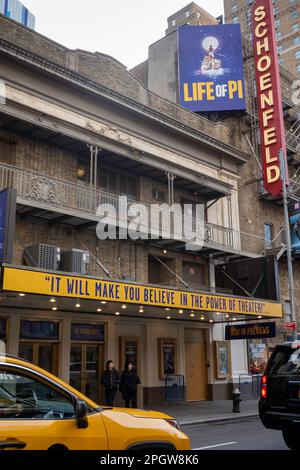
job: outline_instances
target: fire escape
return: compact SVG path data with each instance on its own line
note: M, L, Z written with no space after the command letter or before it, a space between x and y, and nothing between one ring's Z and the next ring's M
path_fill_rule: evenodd
M256 91L255 69L254 65L252 31L251 12L252 6L250 1L250 5L243 7L241 12L245 23L240 26L243 32L244 64L244 68L246 85L247 103L247 113L246 120L248 129L245 135L255 162L256 172L256 176L252 182L257 182L259 187L259 197L272 202L278 205L282 205L282 197L275 198L270 194L266 192L263 184L260 143L261 139L258 121L258 113ZM288 197L290 202L300 202L300 83L297 91L297 77L280 65L282 98L286 135L286 141L289 177ZM278 260L285 253L286 249L285 236L284 229L281 229L275 236L268 254L275 254ZM279 16L285 13L285 9L278 12L276 16Z

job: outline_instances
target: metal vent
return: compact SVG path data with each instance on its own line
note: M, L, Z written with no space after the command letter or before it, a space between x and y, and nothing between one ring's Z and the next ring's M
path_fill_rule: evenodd
M84 274L86 274L86 268L90 261L89 253L87 251L76 249L69 250L71 251L62 252L60 268L63 271Z
M31 246L25 248L23 253L23 257L26 264L30 266L33 266L49 270L57 270L59 265L60 259L60 248L55 246L43 244Z

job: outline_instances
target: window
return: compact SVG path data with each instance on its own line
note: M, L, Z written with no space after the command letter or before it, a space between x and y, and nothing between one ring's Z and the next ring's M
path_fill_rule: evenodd
M281 39L282 33L280 32L276 32L276 39L279 40Z
M300 74L300 64L299 65L298 64L296 68L297 72L299 72Z
M232 6L232 12L236 12L238 9L238 4L237 6L236 4Z
M275 21L275 27L278 28L281 26L281 20L279 19Z
M292 11L290 17L291 15L291 19L295 19L298 18L299 14L297 11Z
M24 339L29 340L27 339L50 340L59 340L59 323L54 322L38 321L21 320L20 325L20 339Z
M269 223L265 223L264 226L265 244L267 249L268 249L272 248L273 232L273 224Z
M292 32L294 32L298 31L299 27L299 25L298 24L294 24L293 26L292 24Z
M153 200L158 201L166 202L166 194L165 192L158 189L153 189L152 192L152 196Z
M238 23L238 17L233 17L232 22L234 23Z
M0 419L65 419L74 418L75 413L72 399L63 395L52 388L30 376L22 375L8 369L6 370L0 370Z
M190 12L188 11L187 12L186 10L185 15L187 19L190 15Z
M279 7L278 6L274 8L274 12L275 16L279 14Z
M174 20L176 19L172 20L171 25L174 26L176 25L176 20Z
M297 45L300 44L300 36L299 36L293 39L293 45Z
M276 348L276 352L272 358L268 366L268 375L272 376L277 375L298 375L300 371L300 349L294 349L287 346L286 347L282 346ZM294 389L290 385L289 390L292 399L293 397ZM298 388L295 387L295 398L298 399L299 395L297 397Z
M138 200L138 181L137 177L125 174L106 168L100 167L99 173L100 173L98 180L100 183L100 189L105 192L120 195L126 195L129 199L134 200Z
M200 12L197 12L197 18L200 18Z
M281 45L277 47L277 52L280 53L282 52L283 48L283 46Z
M279 65L283 65L284 64L284 60L285 59L281 58L278 60L279 64Z
M295 52L295 57L296 59L300 59L300 50L299 50Z
M108 168L102 167L98 167L98 173L97 178L98 186L102 191L118 195L127 195L129 199L138 200L138 177L119 172ZM89 164L87 160L79 160L77 168L77 180L82 182L88 185L90 178Z

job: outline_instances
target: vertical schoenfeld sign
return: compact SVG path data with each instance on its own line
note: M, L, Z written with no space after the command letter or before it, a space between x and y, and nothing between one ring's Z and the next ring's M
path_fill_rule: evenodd
M257 88L257 100L259 119L259 126L261 137L261 151L264 186L266 191L274 196L280 196L282 192L282 179L279 155L282 148L287 169L285 135L279 67L277 52L277 43L275 31L275 22L273 5L272 0L256 0L253 6L252 13L254 58Z

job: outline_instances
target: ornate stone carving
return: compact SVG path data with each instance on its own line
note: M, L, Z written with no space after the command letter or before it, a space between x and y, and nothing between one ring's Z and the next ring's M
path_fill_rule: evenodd
M45 177L41 176L31 176L29 179L30 184L28 190L28 196L38 201L39 200L45 202L59 204L59 202L56 196L57 192L57 183L50 181Z

